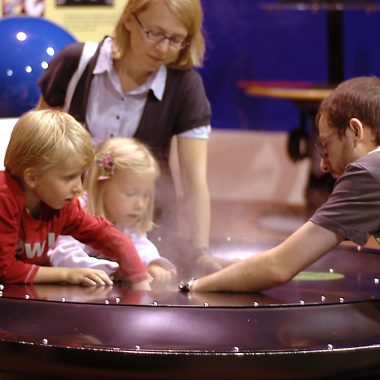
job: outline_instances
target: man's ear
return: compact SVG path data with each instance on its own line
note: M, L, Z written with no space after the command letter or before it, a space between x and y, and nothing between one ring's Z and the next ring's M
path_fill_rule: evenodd
M28 167L30 168L26 168L23 173L22 178L24 182L28 187L32 189L36 186L38 178L38 173L36 169L32 167Z
M351 118L349 124L349 128L354 132L355 140L361 140L364 136L364 130L362 122L359 119L355 118Z

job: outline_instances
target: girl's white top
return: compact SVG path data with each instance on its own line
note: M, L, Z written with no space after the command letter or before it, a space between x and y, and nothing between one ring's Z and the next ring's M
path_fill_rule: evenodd
M120 266L117 262L109 260L104 256L90 247L78 241L71 236L59 236L53 248L49 250L48 255L52 266L59 267L68 267L89 268L100 269L110 275L116 271ZM147 266L153 263L159 265L168 270L175 270L174 265L168 260L160 256L157 248L147 237L146 233L138 235L126 228L120 229L130 237L143 263Z

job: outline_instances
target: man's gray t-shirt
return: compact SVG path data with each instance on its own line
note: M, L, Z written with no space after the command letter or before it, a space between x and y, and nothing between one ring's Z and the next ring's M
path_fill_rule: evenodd
M368 154L347 166L344 173L337 181L331 194L326 203L319 208L310 219L310 221L338 234L347 240L350 240L360 245L364 245L368 240L371 235L380 236L380 151L375 151Z

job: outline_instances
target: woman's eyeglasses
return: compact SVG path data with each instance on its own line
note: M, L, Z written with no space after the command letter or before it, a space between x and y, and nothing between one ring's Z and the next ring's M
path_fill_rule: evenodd
M164 40L168 40L169 44L170 47L177 50L180 50L186 47L189 43L188 39L180 36L175 36L169 37L162 33L162 32L150 30L146 29L141 22L138 17L134 12L133 15L139 26L146 36L147 40L155 44L158 44L164 41Z

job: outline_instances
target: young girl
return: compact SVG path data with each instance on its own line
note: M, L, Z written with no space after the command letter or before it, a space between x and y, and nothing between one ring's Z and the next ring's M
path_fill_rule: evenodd
M46 253L53 246L58 235L70 235L104 254L108 258L118 262L121 276L136 287L149 289L148 274L130 239L119 231L105 219L91 215L81 207L77 198L83 190L81 177L93 160L94 153L90 134L70 115L57 110L29 111L20 118L13 129L4 160L5 171L0 171L0 283L16 283L61 282L85 285L111 285L112 283L106 273L100 270L89 268L52 268Z
M104 141L97 150L96 159L85 180L85 186L86 192L82 198L82 203L91 214L105 217L131 238L143 262L147 266L148 272L157 283L169 283L176 273L175 267L167 260L161 257L153 243L147 239L146 232L152 229L154 205L155 183L159 173L158 164L146 146L133 138L116 137ZM118 264L112 261L104 260L103 256L85 246L69 236L61 236L57 241L55 248L50 251L49 255L52 265L70 267L83 266L101 269L117 278Z

